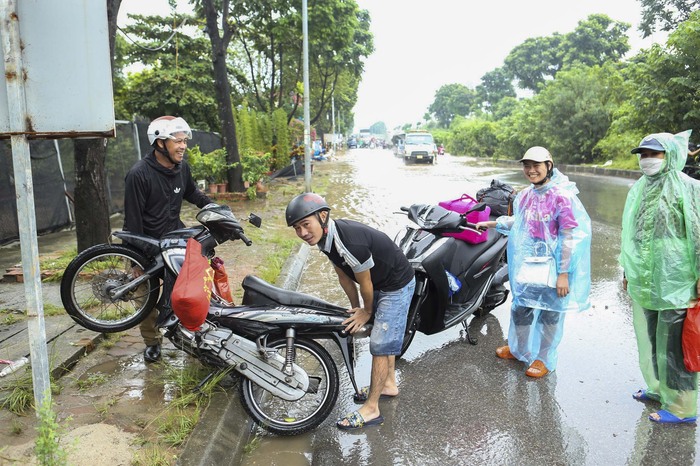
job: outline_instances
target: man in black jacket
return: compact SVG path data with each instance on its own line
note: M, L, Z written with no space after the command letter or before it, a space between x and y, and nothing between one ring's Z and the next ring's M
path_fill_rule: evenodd
M183 199L201 208L211 202L210 198L198 189L191 175L190 168L183 159L191 134L191 129L184 119L170 116L164 116L154 120L148 127L147 134L153 150L142 159L135 163L127 174L125 180L124 217L124 230L159 238L168 232L185 226L179 217ZM161 336L155 326L159 311L155 308L140 325L140 331L146 345L144 360L151 363L160 359ZM134 276L139 276L144 272L139 268L134 268Z

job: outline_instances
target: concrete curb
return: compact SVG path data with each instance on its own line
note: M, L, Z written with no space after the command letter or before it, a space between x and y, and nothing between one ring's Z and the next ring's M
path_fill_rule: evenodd
M301 243L296 252L289 257L283 266L277 281L277 286L289 290L295 291L298 289L301 276L309 255L310 247L305 243Z
M637 170L611 169L600 167L598 167L564 164L554 165L565 174L582 174L608 176L627 178L635 180L641 178L641 172ZM520 162L516 160L490 160L489 162L495 165L520 167Z
M67 372L84 356L92 351L105 336L102 334L88 330L78 325L67 315L62 315L45 318L45 326L46 346L49 360L50 374L53 379L58 379ZM0 327L0 339L2 348L0 356L4 359L15 360L30 356L27 322L23 321L15 324ZM0 393L4 391L15 382L15 376L0 377Z
M237 394L231 391L215 393L192 433L190 435L176 464L184 466L222 466L226 465L237 466L241 464L244 451L254 429L254 424L240 404ZM293 290L298 289L300 279L309 254L309 246L303 242L296 251L290 255L283 266L277 281L276 285L284 289Z

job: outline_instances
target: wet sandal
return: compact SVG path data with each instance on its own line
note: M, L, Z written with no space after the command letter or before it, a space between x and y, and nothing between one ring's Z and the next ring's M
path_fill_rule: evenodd
M511 352L509 346L501 346L496 349L496 356L502 359L516 359L516 358Z
M665 424L693 423L696 422L696 417L680 418L665 410L660 410L655 413L649 415L649 419L653 422ZM654 414L658 416L658 419L654 418Z
M370 387L366 386L361 389L359 394L353 394L353 401L357 404L363 404L367 401ZM381 400L392 399L398 396L398 395L381 394L379 399Z
M358 410L348 414L337 422L336 425L339 429L346 430L350 430L359 429L375 425L382 425L384 422L384 418L380 415L376 418L367 421L366 422ZM343 424L343 421L347 421L347 424Z
M546 376L550 372L545 365L541 360L535 360L525 372L527 376L535 378L540 378Z
M658 402L659 400L652 397L648 395L646 390L642 389L640 389L631 396L635 399L635 400L644 402L649 401L654 401Z

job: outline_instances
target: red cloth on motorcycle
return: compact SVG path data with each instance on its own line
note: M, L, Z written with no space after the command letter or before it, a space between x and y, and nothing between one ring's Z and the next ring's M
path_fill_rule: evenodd
M694 307L688 309L686 317L683 325L682 336L682 347L684 359L684 363L687 370L691 372L700 372L700 298Z
M463 214L473 207L479 202L467 194L463 194L460 198L447 201L439 202L439 206L449 210ZM472 231L467 230L459 233L446 233L442 236L448 236L457 238L471 244L477 244L488 240L488 229L480 234ZM483 211L477 211L467 214L466 218L468 222L473 223L488 221L491 209L488 205Z
M214 257L211 261L211 265L214 271L214 284L216 292L220 297L233 304L232 292L229 283L227 273L224 266L224 261L218 257Z
M214 270L210 266L209 262L206 257L202 256L201 244L191 237L187 243L185 258L182 268L176 280L171 297L172 308L184 327L192 331L198 330L205 320L208 313L213 283Z

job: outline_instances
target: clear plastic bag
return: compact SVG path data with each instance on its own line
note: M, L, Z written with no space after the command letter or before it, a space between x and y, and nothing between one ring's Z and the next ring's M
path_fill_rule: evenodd
M516 281L522 286L542 288L556 288L557 277L555 260L545 242L538 242L535 248L535 252L536 256L524 257L522 262L516 274Z

